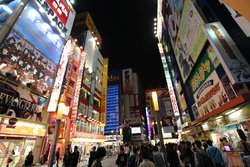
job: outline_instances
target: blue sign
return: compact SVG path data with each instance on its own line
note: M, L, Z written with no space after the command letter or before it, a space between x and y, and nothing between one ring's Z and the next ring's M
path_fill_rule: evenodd
M17 6L20 1L21 0L1 0L0 3L0 31L6 21L13 12L14 10Z
M60 57L64 44L64 40L54 28L50 25L50 21L46 19L47 18L43 16L32 2L30 2L25 8L18 20L14 26L15 31L16 30L29 41L42 53L46 55L53 61L57 64L59 63Z

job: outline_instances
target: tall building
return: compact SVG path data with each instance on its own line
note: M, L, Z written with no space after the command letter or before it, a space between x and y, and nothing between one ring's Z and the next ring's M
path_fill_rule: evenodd
M108 59L103 57L100 51L102 42L101 38L93 22L89 13L82 13L77 15L74 24L72 35L80 49L84 52L84 58L83 67L81 70L81 74L76 77L82 77L77 79L77 86L76 90L78 94L76 99L71 99L76 103L72 109L70 119L71 120L70 139L69 139L72 147L79 146L85 154L89 153L92 146L97 146L107 139L104 135L104 127L106 123L106 103L107 89Z
M159 0L158 3L157 33L158 45L165 73L166 79L170 78L173 86L180 117L182 130L181 134L183 139L192 141L196 139L212 139L215 145L219 145L219 139L225 137L232 142L233 148L237 150L237 142L241 139L243 134L249 138L249 120L249 90L250 72L249 59L247 55L249 55L249 29L243 28L250 23L246 19L243 11L241 15L232 9L237 9L237 5L230 6L230 2L212 1L201 0L195 1L188 0L175 2L169 0L163 1Z
M120 118L121 101L122 93L122 71L120 70L116 70L118 71L113 71L109 72L108 82L107 97L107 108L106 121L106 125L104 131L104 133L107 137L108 141L116 141L120 139L120 125L121 127Z

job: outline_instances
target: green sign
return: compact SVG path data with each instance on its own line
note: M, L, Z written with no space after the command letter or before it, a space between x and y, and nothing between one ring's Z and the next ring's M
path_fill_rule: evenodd
M207 52L205 52L205 53L197 63L197 65L190 77L190 82L191 88L193 93L195 93L206 80L214 70L215 69L209 57Z

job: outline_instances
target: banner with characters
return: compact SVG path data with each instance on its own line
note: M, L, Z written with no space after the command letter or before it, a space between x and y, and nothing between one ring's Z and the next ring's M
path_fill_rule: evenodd
M7 77L18 83L22 84L29 87L34 91L42 94L47 97L49 96L54 82L55 74L57 67L52 60L43 55L34 47L25 40L19 34L12 30L8 36L0 47L0 75Z
M198 65L194 70L190 77L190 84L193 94L194 99L199 113L199 117L203 116L221 106L228 101L229 101L229 99L221 82L220 79L217 74L212 62L209 57L207 52L205 52L205 53L197 64L199 64ZM196 117L198 117L198 115L196 112Z
M38 122L43 122L47 121L42 119L42 113L46 100L47 99L36 95L32 93L27 89L25 89L19 86L15 86L13 85L0 82L0 114L4 115L26 119Z

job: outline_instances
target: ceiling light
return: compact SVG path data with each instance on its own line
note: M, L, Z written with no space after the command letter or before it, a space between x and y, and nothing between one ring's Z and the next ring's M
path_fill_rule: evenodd
M79 40L75 39L75 43L76 42Z

